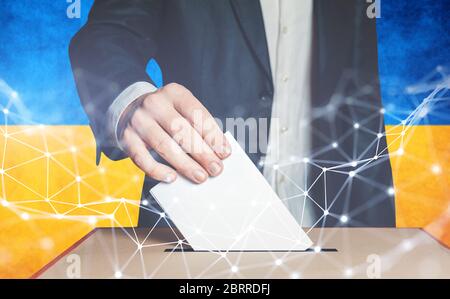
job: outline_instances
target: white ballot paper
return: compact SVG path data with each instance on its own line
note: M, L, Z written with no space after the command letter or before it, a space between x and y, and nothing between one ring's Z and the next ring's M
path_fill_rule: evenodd
M182 177L170 184L161 183L150 190L151 193L195 251L280 251L305 250L311 246L312 242L299 225L256 167L229 132L226 136L232 148L232 154L225 160L223 173L217 177L211 178L201 184L195 184Z

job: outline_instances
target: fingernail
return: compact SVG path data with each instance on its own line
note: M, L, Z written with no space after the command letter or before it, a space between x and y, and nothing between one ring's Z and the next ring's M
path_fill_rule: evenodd
M175 181L176 176L173 174L169 174L164 178L164 182L167 183L173 183L171 182Z
M199 170L195 170L193 173L194 177L197 182L204 182L202 181L206 180L207 176L204 171Z
M221 165L216 162L212 162L211 164L210 162L210 166L209 169L211 174L213 175L217 175L221 172L222 168Z
M229 156L227 155L231 154L231 149L229 145L228 144L224 144L224 149L223 151L226 156Z

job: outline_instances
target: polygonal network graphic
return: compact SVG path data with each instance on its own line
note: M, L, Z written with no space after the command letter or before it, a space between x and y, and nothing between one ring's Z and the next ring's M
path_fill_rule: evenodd
M189 248L189 244L173 227L166 214L152 208L145 193L141 201L143 174L128 160L114 162L104 159L100 166L95 165L95 141L89 128L85 126L48 126L37 124L24 126L8 125L8 120L12 118L29 120L29 114L18 93L1 80L0 91L6 100L1 107L5 125L1 127L1 196L2 214L13 213L16 218L9 216L8 221L20 223L51 219L54 226L70 221L72 225L59 228L69 230L78 223L90 227L112 227L121 228L129 238L130 244L136 248L128 258L119 262L113 248L102 249L113 255L111 259L111 277L154 277L166 260L152 261L153 268L149 271L141 252L160 246L172 246L171 254L177 250ZM365 93L353 97L337 96L331 98L330 105L313 111L311 122L327 117L339 117L339 107L345 105L366 110L367 119L354 119L351 114L344 116L352 125L352 130L340 136L323 136L329 140L327 148L317 149L306 157L293 157L286 163L267 165L293 185L298 192L280 200L310 202L319 207L323 214L312 227L305 229L308 234L315 228L319 228L323 218L334 217L343 225L352 221L353 210L343 214L335 214L332 209L335 202L341 200L352 186L352 180L361 180L372 186L376 186L385 197L397 196L409 188L401 179L401 175L396 175L397 165L406 159L429 170L422 175L435 177L438 188L449 189L448 172L438 158L442 152L436 152L436 159L429 159L408 150L415 138L440 138L429 133L415 134L416 125L428 117L441 113L441 108L449 106L450 75L440 66L421 82L407 88L406 94L424 93L428 94L405 119L401 120L399 125L384 127L384 115L396 116L388 107L376 110L364 101ZM143 235L134 228L137 224L139 207L157 213L160 222L164 222L175 239L159 244L148 242L152 235L156 233L158 222ZM328 197L323 205L308 192L319 182L323 183L325 198L327 193L327 173L341 174L346 177L340 195ZM381 185L364 177L364 171L390 158L396 186ZM216 277L242 277L239 258L230 260L226 252L212 252L217 257L211 261L211 267L220 262L229 266L225 272L218 273ZM286 174L285 169L293 165L301 165L317 168L319 173L315 179L302 185ZM357 145L360 130L373 136L369 146L376 151L368 157L369 149L361 151L357 149L352 153L344 153L339 145L349 139ZM286 267L282 256L273 254L273 267L280 267L293 278L301 278L301 270ZM408 244L400 244L392 249L391 259L395 259L404 250L411 250L421 240L412 238ZM44 228L35 227L42 230L42 237L39 241L41 248L50 250L56 245L50 232L46 237ZM337 151L343 157L338 161L323 161L316 158L318 152ZM196 278L202 277L208 273L208 268L192 273L189 265L184 258L185 276ZM127 267L133 261L142 263L142 274L127 275ZM366 122L379 120L379 131L374 131L365 127ZM443 206L428 217L447 210L450 200L441 197ZM358 267L341 267L348 277L359 271ZM320 252L321 240L330 236L319 234L314 250ZM388 147L380 147L380 141L385 136ZM253 266L246 261L246 267Z

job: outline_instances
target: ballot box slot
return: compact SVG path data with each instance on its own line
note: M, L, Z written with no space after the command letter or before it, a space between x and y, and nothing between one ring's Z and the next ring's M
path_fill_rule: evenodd
M182 253L189 252L201 253L210 252L229 252L227 253L234 252L244 253L275 252L286 252L284 253L290 252L311 253L332 252L337 252L339 251L335 248L320 248L322 249L318 250L315 248L309 248L305 250L195 250L191 248L167 248L163 251L166 252L184 252Z

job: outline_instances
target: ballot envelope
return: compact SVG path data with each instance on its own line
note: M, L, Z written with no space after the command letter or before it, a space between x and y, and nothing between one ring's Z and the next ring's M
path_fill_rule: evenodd
M194 251L301 251L309 249L312 242L259 171L229 132L225 135L231 146L232 154L224 161L224 170L219 176L211 178L201 184L195 184L180 176L171 184L161 183L152 188L150 192L190 245Z

